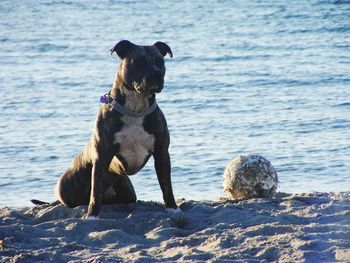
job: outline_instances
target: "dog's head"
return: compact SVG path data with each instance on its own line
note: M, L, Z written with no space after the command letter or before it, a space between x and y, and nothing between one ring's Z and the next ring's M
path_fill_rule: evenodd
M125 87L134 91L139 94L151 94L158 93L163 89L165 71L164 58L168 53L171 58L172 56L172 52L169 46L162 42L157 42L150 46L142 46L136 45L126 40L122 40L111 49L111 53L116 52L121 60L120 66L117 73L118 81L122 81Z

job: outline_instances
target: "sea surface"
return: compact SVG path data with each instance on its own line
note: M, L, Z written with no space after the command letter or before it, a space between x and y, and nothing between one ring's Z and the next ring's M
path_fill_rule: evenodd
M175 57L166 59L167 72L164 91L157 95L157 101L166 116L171 136L172 181L176 199L216 199L223 196L222 177L226 165L238 155L259 154L271 161L279 176L279 191L297 193L314 191L337 192L350 190L350 1L259 1L255 0L161 1L56 1L0 1L0 206L16 207L30 205L30 198L55 201L54 187L59 177L88 141L100 103L98 98L110 89L120 59L115 55L111 56L109 50L119 40L128 39L138 44L151 44L160 40L168 43ZM139 199L162 201L162 196L151 160L142 171L131 177Z

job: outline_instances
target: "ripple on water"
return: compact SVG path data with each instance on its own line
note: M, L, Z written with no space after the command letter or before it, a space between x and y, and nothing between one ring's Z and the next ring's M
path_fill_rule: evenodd
M0 192L7 192L0 199L0 205L28 205L31 198L54 200L53 189L58 178L66 169L74 156L81 151L90 136L99 103L99 97L110 89L119 60L116 55L110 57L109 48L121 39L129 39L137 43L151 44L159 40L166 41L173 49L174 59L166 58L167 73L163 92L157 95L159 104L166 117L171 135L171 148L173 185L176 198L201 199L214 199L222 196L222 174L226 165L237 155L258 154L270 160L279 174L279 190L288 192L319 191L345 191L350 183L350 148L349 119L350 98L348 65L350 61L349 46L350 26L348 17L350 6L346 1L317 1L305 2L283 1L273 2L251 1L209 1L204 4L199 1L174 2L160 1L119 1L109 2L89 1L40 1L34 5L29 2L1 1L0 72L2 102L0 106ZM132 178L139 199L162 200L152 159L143 171Z

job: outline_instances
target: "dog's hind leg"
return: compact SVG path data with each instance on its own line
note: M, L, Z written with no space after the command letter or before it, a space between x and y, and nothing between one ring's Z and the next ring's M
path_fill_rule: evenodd
M113 178L113 184L111 185L104 185L103 188L103 192L102 203L105 204L124 204L135 203L137 199L135 191L131 182L128 176L121 176L113 172L109 171L108 176Z
M91 189L91 176L92 164L86 164L82 165L80 161L81 161L82 156L78 155L74 160L71 166L67 170L59 179L56 186L56 195L59 201L69 207L74 207L89 204L90 193ZM78 163L81 165L76 165Z
M124 175L126 176L118 176L118 180L114 183L113 187L116 193L117 197L117 202L123 204L136 203L137 199L137 197L133 186L128 176Z

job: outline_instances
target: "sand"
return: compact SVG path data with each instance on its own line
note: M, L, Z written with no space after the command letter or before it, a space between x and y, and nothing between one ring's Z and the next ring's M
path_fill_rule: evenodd
M12 209L5 207L0 209L0 262L126 262L169 262L173 261L198 262L208 261L213 262L268 262L272 261L285 262L343 262L350 261L350 192L339 193L280 194L271 199L254 199L238 201L197 201L177 200L183 213L168 213L160 203L139 201L132 205L104 205L98 220L81 220L86 207L68 208L61 205L42 205L29 208Z

